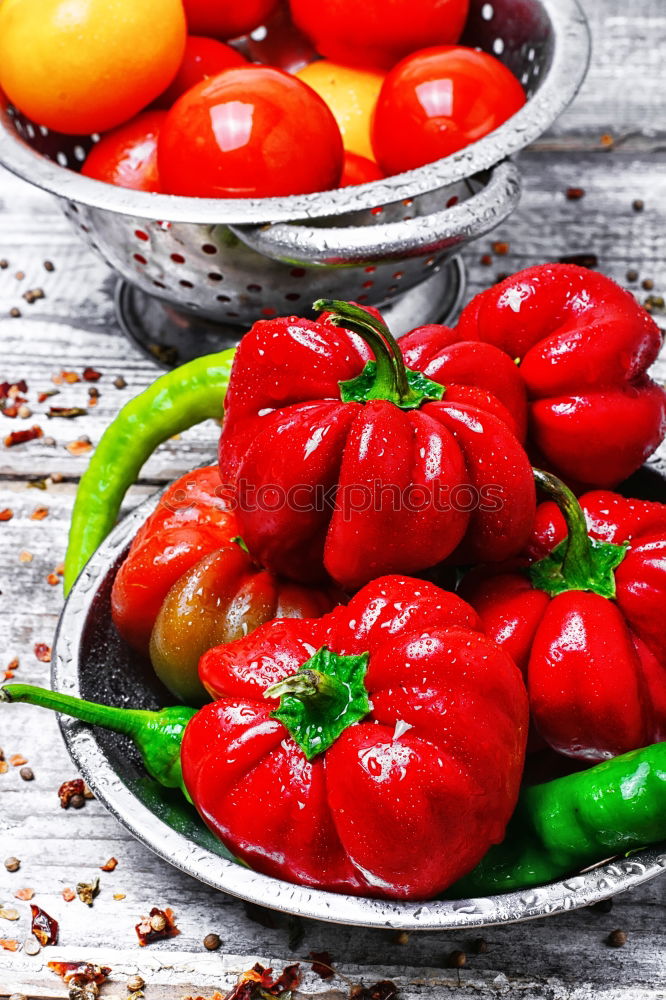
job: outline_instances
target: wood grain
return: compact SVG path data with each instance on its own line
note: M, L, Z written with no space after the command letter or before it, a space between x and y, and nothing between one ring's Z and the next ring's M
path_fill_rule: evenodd
M393 978L406 1000L423 996L523 997L538 1000L646 1000L666 996L666 880L660 879L618 898L611 914L587 910L529 924L487 929L488 953L473 956L468 938L452 933L420 933L399 946L388 932L346 928L273 916L271 927L253 921L242 904L175 871L128 835L95 801L79 811L61 809L56 794L60 782L74 775L53 719L25 706L3 710L0 742L6 754L23 753L35 773L35 781L25 784L14 767L0 777L0 836L3 857L15 854L23 864L15 875L0 867L0 904L15 905L22 915L15 924L0 919L0 936L24 941L29 927L29 905L12 898L17 888L34 887L36 901L61 922L60 945L33 956L0 952L0 998L17 991L36 998L64 998L67 990L45 967L53 957L106 962L114 971L101 997L126 997L126 979L139 970L148 983L146 1000L172 1000L226 988L258 958L279 968L316 950L329 950L341 976L326 984L311 975L303 982L304 993L324 998L348 996L349 983ZM15 655L21 659L17 679L46 684L49 668L34 656L35 642L51 642L62 594L46 580L64 555L68 520L76 485L88 457L70 455L65 445L84 434L95 444L119 407L154 379L157 370L119 334L112 306L113 275L75 237L54 201L5 173L0 177L0 257L10 262L0 273L0 380L27 379L33 415L27 421L0 419L0 436L37 422L56 443L33 442L9 450L0 444L0 510L11 508L14 518L0 523L0 672ZM666 88L666 5L660 0L586 0L594 36L594 63L580 97L549 134L520 158L526 191L519 210L493 237L466 252L470 295L491 283L499 273L575 253L596 253L601 269L623 283L630 267L654 281L657 294L666 287L666 140L663 111ZM127 510L152 489L215 455L216 427L210 423L163 445L147 464L124 506ZM52 376L63 369L80 372L89 364L101 371L99 405L74 421L45 418L47 405L87 405L87 384L60 386L60 395L40 406L34 403L37 391L53 387ZM154 905L171 905L182 935L162 945L139 950L133 924ZM102 889L91 911L77 900L65 904L60 891L99 873ZM480 258L496 239L510 243L507 255L484 267ZM459 975L445 966L452 949L466 949L470 959ZM624 949L608 949L604 937L617 926L630 933ZM205 953L201 939L213 930L223 938L221 952ZM39 491L29 485L55 473L64 480ZM42 286L46 297L29 306L22 293ZM120 861L114 873L97 872L110 855ZM566 200L568 187L584 187L582 201ZM601 147L600 136L607 131L617 139L611 150ZM30 519L35 507L48 506L45 520ZM631 285L641 302L650 294L637 283ZM631 208L636 197L646 202L642 214ZM119 391L112 382L120 374L128 385ZM12 306L21 309L21 319L8 318ZM44 259L54 262L55 272L44 270Z

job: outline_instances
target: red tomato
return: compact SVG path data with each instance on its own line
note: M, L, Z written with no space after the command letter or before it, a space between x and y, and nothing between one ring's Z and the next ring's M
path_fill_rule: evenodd
M189 31L194 34L209 35L224 39L234 38L247 34L264 23L276 6L278 0L183 0Z
M183 60L176 76L168 88L155 103L157 107L169 109L182 94L201 81L217 75L226 69L247 66L247 61L243 55L232 47L214 39L200 36L188 35Z
M350 151L345 151L343 172L339 187L344 187L358 185L370 182L375 180L382 179L384 175L378 166L373 160Z
M203 197L263 197L315 192L336 187L342 173L343 153L342 139L335 118L324 102L312 89L290 74L270 67L253 66L246 69L228 70L216 77L198 84L179 99L169 113L160 135L158 157L162 186L167 193Z
M376 0L366 0L360 3L344 0L290 0L291 15L296 25L309 37L320 54L335 62L388 69L409 53L433 44L452 44L458 41L463 31L469 8L469 0L391 0L383 3Z
M166 117L166 112L155 110L141 113L125 124L105 134L90 152L81 170L83 175L111 184L142 191L157 192L161 191L157 160L157 140L160 129Z
M376 106L372 131L372 144L378 162L386 174L396 174L448 156L493 131L519 110L526 102L525 94L519 82L507 68L491 55L468 48L447 46L423 50L403 60L387 75Z

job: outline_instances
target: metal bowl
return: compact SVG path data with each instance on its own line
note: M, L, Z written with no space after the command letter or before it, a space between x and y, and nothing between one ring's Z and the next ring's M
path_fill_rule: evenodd
M521 921L583 907L650 880L666 869L666 844L637 852L629 858L615 860L557 882L523 891L483 898L405 903L378 900L310 889L262 875L236 863L179 794L167 792L146 776L136 751L126 739L68 719L61 719L61 728L71 756L99 800L139 840L171 864L215 888L257 904L304 917L352 925L412 930L476 927ZM139 526L158 505L161 493L144 502L118 525L87 565L70 594L57 628L51 680L55 690L115 705L157 708L174 701L157 680L148 664L136 656L119 637L110 619L110 595L113 579ZM630 495L665 499L664 478L656 471L646 471L633 478Z
M497 55L521 81L529 98L525 107L497 130L458 153L418 169L372 183L314 194L266 199L199 199L130 191L83 177L77 172L97 136L67 136L51 132L17 113L0 95L0 162L23 178L55 195L77 231L129 284L118 300L123 325L140 340L157 330L169 331L175 341L191 326L205 340L209 322L228 325L230 342L238 340L238 328L265 317L306 309L319 297L350 299L384 307L430 281L429 295L410 299L408 329L443 315L456 294L457 268L443 267L463 245L493 229L511 213L520 195L519 171L507 158L538 138L570 103L585 77L591 49L587 22L577 0L472 0L464 42Z

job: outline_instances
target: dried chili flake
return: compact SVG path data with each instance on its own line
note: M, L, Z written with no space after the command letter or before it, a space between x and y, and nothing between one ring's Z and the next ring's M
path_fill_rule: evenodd
M78 778L64 782L58 790L58 794L60 801L61 807L65 809L69 808L72 798L77 795L83 797L85 788L83 779Z
M66 407L50 406L46 414L48 418L52 418L56 417L61 418L71 419L87 414L87 409L80 407Z
M57 943L58 939L59 926L57 921L49 915L42 909L34 904L31 904L32 921L31 928L33 934L42 946L53 945Z
M76 886L76 893L81 902L92 908L94 899L99 893L99 878L95 878L89 882L79 882Z
M316 952L318 951L311 951L309 956L312 960L312 971L324 980L332 978L335 974L332 964L333 961L331 955L326 951Z
M18 657L14 657L8 664L6 669L10 671L15 671L19 668L20 662Z
M36 425L29 429L13 432L6 436L4 440L4 444L7 448L22 444L43 437L43 430Z
M61 577L64 576L65 568L65 567L64 563L60 563L55 567L54 571L57 575Z
M44 520L48 516L49 512L49 508L45 506L40 506L35 508L30 516L30 520L40 521Z
M279 997L296 989L300 982L300 967L298 963L286 967L277 979L272 978L272 969L257 964L251 969L243 973L232 990L228 993L224 1000L264 1000L268 996Z
M585 189L581 187L569 187L566 191L566 196L567 200L572 201L577 201L582 199L585 195Z
M69 453L75 456L85 454L92 450L92 443L87 436L83 436L75 441L70 442L65 446Z
M9 759L10 764L14 767L19 767L25 765L28 761L23 755L19 754L13 754Z
M71 888L67 887L62 890L62 896L65 902L69 902L73 901L76 897L75 892Z
M0 522L5 522L10 520L14 517L13 512L9 507L4 509L0 510Z
M33 557L32 553L27 550L21 550L19 553L19 561L22 563L28 563L33 561Z
M503 241L497 241L492 243L492 249L495 255L500 256L505 256L509 253L510 247L510 243Z
M61 370L58 377L62 383L70 384L74 384L80 382L81 380L80 376L76 372L70 371Z
M3 919L11 921L15 921L19 919L20 915L16 909L12 908L0 907L0 919Z
M117 868L118 862L115 857L110 857L104 865L100 866L100 870L107 872L112 872Z
M6 417L12 419L16 418L18 415L18 407L15 405L9 405L0 401L0 412Z
M101 377L102 373L89 366L84 369L83 374L83 379L88 382L94 382L98 381Z
M59 394L60 390L56 389L49 389L51 390L46 390L39 393L37 399L38 403L44 403L47 399Z
M17 952L20 946L17 940L4 939L0 939L0 948L9 951L13 952Z
M109 967L83 962L67 962L53 961L46 964L49 970L62 979L66 985L72 984L81 986L91 984L100 985L107 981L112 971Z
M153 906L148 917L142 917L140 921L135 928L141 946L145 946L156 941L175 937L181 933L175 923L175 913L169 908L162 910Z
M28 393L28 386L25 380L19 380L21 381L11 383L7 381L0 383L0 399L14 398L18 395Z
M34 648L34 653L36 657L40 662L49 663L51 662L51 647L44 643L35 643Z
M4 774L8 772L9 766L4 760L0 760L0 774ZM9 679L6 674L12 672L6 671L5 673L5 679Z
M122 893L116 893L114 894L113 895L113 899L117 901L120 901L125 899L126 898L126 894Z
M353 989L353 996L354 1000L394 1000L398 995L398 989L394 983L390 981L380 981L369 987L357 987Z
M31 888L25 888L17 890L14 896L18 899L22 901L29 901L33 898L35 894L35 890Z
M45 578L47 583L52 586L57 586L60 582L60 578L54 571Z

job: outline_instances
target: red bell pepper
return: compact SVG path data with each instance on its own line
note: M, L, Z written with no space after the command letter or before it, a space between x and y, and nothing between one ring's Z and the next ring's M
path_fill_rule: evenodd
M554 749L567 756L597 761L666 739L666 505L627 499L605 490L586 493L578 501L562 483L545 473L537 473L538 482L557 500L540 505L529 552L533 561L526 572L497 573L463 587L463 593L477 610L488 635L505 648L525 673L533 721L539 734Z
M239 543L239 528L233 509L233 498L222 490L217 466L195 470L174 482L163 495L159 506L140 528L115 579L111 597L113 621L121 635L137 650L147 654L154 625L160 615L160 630L150 651L156 672L171 691L189 703L199 702L204 693L195 674L199 655L213 643L238 638L256 626L279 615L283 617L315 617L328 611L337 601L328 593L282 580L257 566Z
M566 480L592 486L613 487L630 475L656 450L666 434L666 392L645 374L659 353L663 338L658 326L633 296L606 276L572 265L549 264L524 270L476 296L464 310L456 331L462 340L480 340L503 349L517 364L529 395L529 438L537 465L541 463Z
M206 823L236 855L258 871L305 885L378 897L414 899L433 897L478 862L490 845L501 840L516 801L522 772L528 717L527 700L521 676L510 657L482 634L476 614L461 599L424 581L388 576L366 586L348 604L315 621L272 621L238 642L209 650L200 662L200 677L216 702L203 708L187 725L181 755L185 785Z
M354 304L319 302L317 308L334 310L319 324L294 317L258 322L240 343L233 366L220 445L220 468L223 481L237 484L239 529L251 552L264 565L295 580L322 579L325 571L342 586L352 590L387 572L420 572L450 556L455 561L502 560L524 546L533 523L535 499L530 465L519 439L524 429L525 393L515 366L499 349L479 342L467 346L442 327L420 329L403 339L399 348L383 322Z

